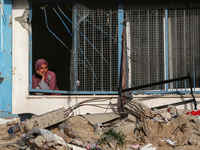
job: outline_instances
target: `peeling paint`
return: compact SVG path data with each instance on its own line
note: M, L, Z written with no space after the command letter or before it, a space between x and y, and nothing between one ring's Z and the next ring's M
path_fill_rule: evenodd
M18 21L21 25L21 26L27 30L29 33L30 29L30 26L28 22L29 16L29 10L27 7L21 17L15 17L15 21Z
M13 75L17 74L15 73L16 67L12 67L12 71L11 69L12 73L12 75Z
M8 24L11 29L12 27L12 18L10 14L9 17L9 24Z

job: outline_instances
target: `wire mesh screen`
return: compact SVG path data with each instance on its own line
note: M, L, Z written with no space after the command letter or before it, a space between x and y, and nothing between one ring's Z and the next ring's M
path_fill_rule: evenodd
M130 67L129 81L132 87L138 86L165 80L165 66L164 43L164 25L163 20L164 10L126 10L125 13L126 23L126 27L127 47L130 52L128 57L130 58L129 63ZM165 90L165 85L158 85L160 86L144 88L146 90Z
M116 91L118 83L118 48L117 35L118 15L117 8L111 8L107 5L101 6L97 6L86 4L76 4L73 8L73 31L74 35L73 42L73 53L71 60L71 84L70 86L72 91L76 90L81 91ZM80 85L76 84L80 80Z
M148 84L161 81L168 79L172 79L187 76L188 71L192 78L193 83L197 90L200 85L199 81L200 77L200 53L199 49L200 45L199 43L200 33L200 10L190 9L172 9L168 10L167 18L165 18L165 10L160 9L155 9L151 10L125 10L126 26L126 32L127 48L130 52L129 57L129 82L131 87ZM145 88L142 90L167 91L165 90L174 91L190 91L189 87L190 85L188 80L184 80L171 83L167 85L162 85L151 87ZM167 26L167 37L165 34Z
M174 10L174 9L168 11L168 25L169 53L168 52L169 58L169 78L172 78L187 75L187 72L189 72L193 79L195 88L200 86L200 79L199 81L200 75L200 50L199 52L200 46L200 21L199 23L200 17L200 10L188 9L182 9ZM183 81L182 82L170 84L170 89L179 89L186 88L189 86L189 82Z

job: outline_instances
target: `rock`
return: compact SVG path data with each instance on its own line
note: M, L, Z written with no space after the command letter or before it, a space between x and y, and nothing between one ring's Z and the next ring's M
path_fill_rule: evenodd
M167 145L165 141L164 140L160 140L157 144L159 145L157 146L166 146Z
M191 135L188 140L188 143L191 145L196 145L198 141L199 143L200 139L200 138L196 137L195 135Z
M55 133L57 135L63 138L63 140L65 140L68 144L70 142L70 138L63 133L62 131L59 131Z
M79 146L83 146L83 143L80 141L74 139L70 142L73 143L74 143L74 144Z
M168 112L164 112L166 113L160 113L160 115L168 120L171 120L171 114Z
M71 138L73 138L73 139L77 137L75 135L71 133L70 129L67 127L65 127L64 130L64 134Z
M134 133L135 128L135 124L126 124L128 125L119 126L115 128L116 132L120 132L120 131L124 133L125 136L127 136Z
M71 149L67 149L65 146L61 145L62 146L57 145L56 147L55 145L56 150L69 150Z
M194 115L193 120L196 124L200 124L200 116L195 116Z
M62 122L62 123L58 125L58 129L61 130L65 128L66 127L70 128L70 125L65 122Z
M34 141L34 142L38 147L42 147L46 140L45 139L43 136L37 136Z

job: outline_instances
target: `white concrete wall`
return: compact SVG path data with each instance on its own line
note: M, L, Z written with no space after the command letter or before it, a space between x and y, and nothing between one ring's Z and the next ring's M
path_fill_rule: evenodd
M94 99L101 100L101 102L95 102L99 104L99 103L103 104L116 103L117 101L117 95L115 96L109 95L105 96L103 95L99 96L95 95L75 96L39 96L29 95L28 89L29 87L29 38L28 32L18 23L20 22L15 21L15 17L18 17L22 15L25 9L29 7L27 0L13 0L12 24L13 33L12 50L13 57L12 61L13 69L12 67L13 73L13 81L12 86L13 84L12 99L12 105L13 113L30 113L41 114L63 107L67 108L76 104L81 101ZM186 96L162 96L149 95L145 96L135 96L133 97L142 101L150 107L173 103L184 99L188 100L192 97L190 95ZM75 111L75 114L98 113L98 112L102 113L112 111L112 109L104 109L96 107L90 106L81 107ZM183 108L194 109L193 105L187 104L188 105L179 106L179 108ZM200 96L195 94L196 100L197 98L198 104L200 101ZM110 100L104 101L107 98L111 98ZM199 103L198 106L200 108ZM108 106L103 106L106 107Z
M13 73L12 80L13 78L12 87L13 87L12 92L12 107L13 113L28 112L26 107L28 104L27 100L28 92L28 78L29 58L28 60L29 54L29 44L28 32L21 26L19 22L15 21L15 17L21 17L25 9L29 7L28 2L25 0L13 0L12 22L12 57L12 75Z

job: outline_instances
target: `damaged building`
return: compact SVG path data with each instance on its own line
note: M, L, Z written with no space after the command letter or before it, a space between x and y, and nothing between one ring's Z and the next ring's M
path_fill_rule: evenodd
M199 108L200 94L200 2L196 0L129 0L107 1L101 0L97 1L67 0L0 0L1 20L0 53L0 149L64 149L68 150L87 149L105 150L116 149L128 150L135 149L139 150L172 149L200 149L200 112ZM38 74L36 60L44 59L49 63L43 62L53 75L48 76L47 83L54 77L56 82L54 90L50 88L43 88L44 84L34 87L34 75ZM39 73L41 82L44 77Z
M1 16L1 24L0 79L0 103L1 111L16 114L29 112L39 115L62 107L67 108L87 100L91 100L91 104L77 109L74 114L99 113L119 111L122 100L118 97L128 96L141 101L151 108L174 103L179 104L177 108L192 109L198 108L200 88L200 62L199 51L200 26L199 22L200 12L200 4L198 1L176 0L157 0L151 1L145 0L139 1L135 0L125 1L94 1L46 0L4 0L0 2ZM55 72L59 89L55 91L32 89L32 76L35 72L34 66L37 59L46 59L49 64L49 70ZM42 93L58 93L61 95L46 95ZM41 93L36 95L33 93Z

